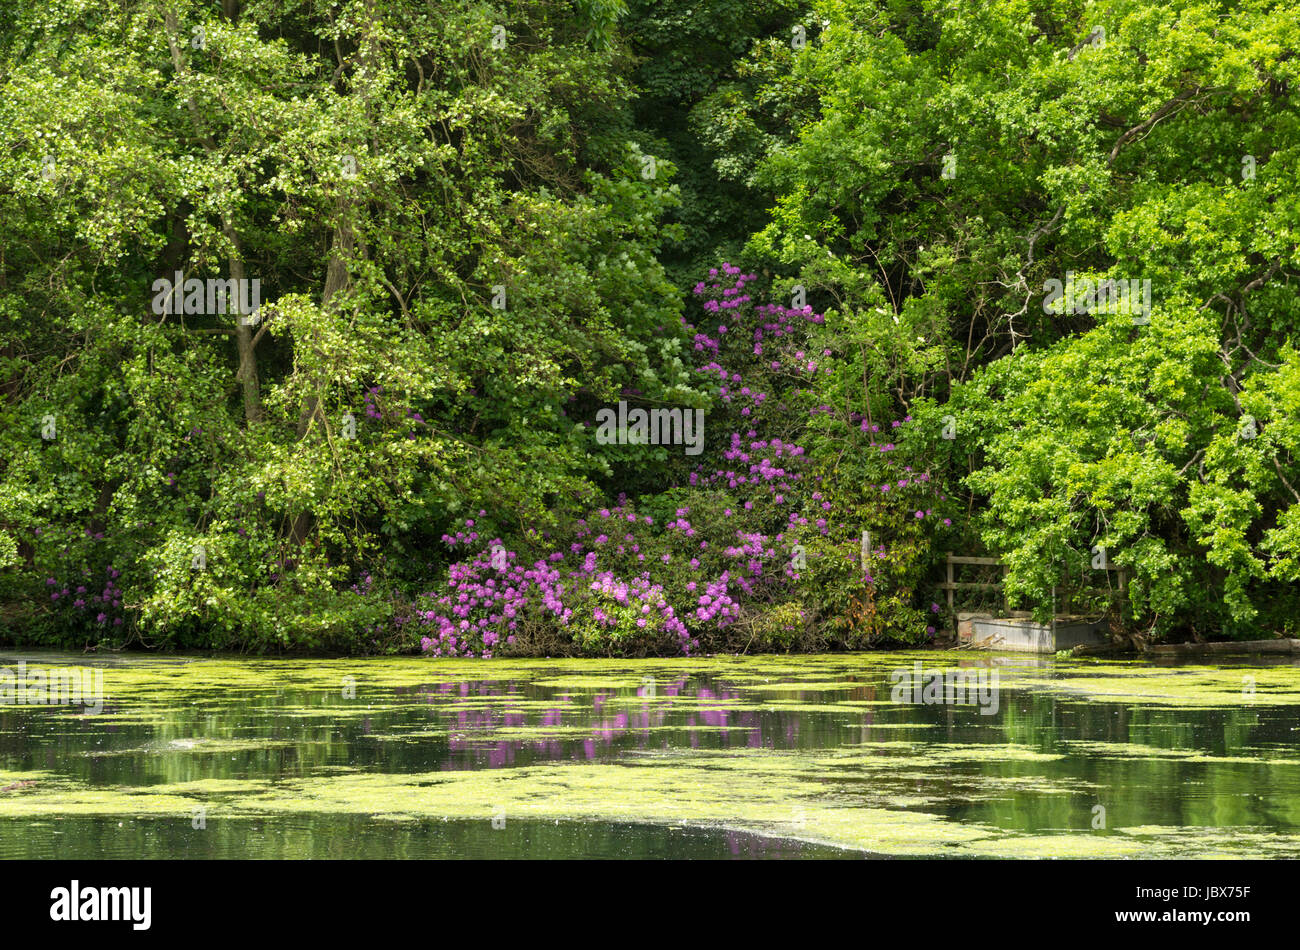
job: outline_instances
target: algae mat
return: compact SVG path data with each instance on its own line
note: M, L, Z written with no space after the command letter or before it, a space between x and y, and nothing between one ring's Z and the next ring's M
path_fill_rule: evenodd
M746 835L745 855L790 854L788 842L807 842L811 853L976 857L1298 857L1300 847L1300 667L1289 661L1198 664L1025 658L927 651L804 657L722 657L669 660L464 661L409 658L362 660L264 660L117 656L99 660L51 654L0 654L0 668L51 671L90 665L102 673L103 703L53 705L18 694L0 708L0 856L44 855L40 841L59 835L61 857L105 847L118 856L163 857L198 853L198 843L257 822L296 829L291 840L233 834L222 855L318 855L320 839L344 837L378 847L414 828L461 827L492 841L495 856L581 855L593 828L618 826L616 854L667 857L700 853L662 837L665 828ZM898 689L921 672L972 684L970 694ZM457 856L460 837L402 847L408 856ZM510 829L544 826L547 836L511 836Z

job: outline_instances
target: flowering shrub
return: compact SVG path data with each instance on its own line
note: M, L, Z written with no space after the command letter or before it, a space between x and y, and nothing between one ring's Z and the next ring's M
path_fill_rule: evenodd
M688 654L695 644L664 595L663 588L642 575L625 582L608 570L596 571L596 552L589 553L572 569L564 571L554 565L566 559L558 552L525 568L514 551L507 552L498 541L476 557L451 566L447 594L425 596L434 606L419 613L420 622L430 631L421 638L422 649L436 656L479 656L489 659L497 649L514 647L522 638L531 645L557 628L565 632L576 650L588 652L638 643L674 647ZM445 539L452 545L470 540L466 532ZM567 652L562 641L553 647L554 652Z
M0 593L12 603L5 619L14 624L5 632L17 642L39 645L75 645L83 647L122 640L127 616L122 572L116 565L123 563L102 531L91 528L65 528L62 532L45 527L32 530L28 549L34 553L35 569L26 584L11 576L5 578Z
M82 579L64 581L52 576L46 579L45 584L49 592L49 601L57 608L54 612L60 625L86 629L92 639L97 639L108 633L111 628L122 627L124 620L122 591L116 584L121 572L109 565L104 571L101 590L95 590L100 586L89 576L90 570L84 570Z
M420 616L423 651L438 656L491 656L506 653L689 653L696 650L856 647L887 641L915 642L933 635L939 618L920 601L919 580L927 568L927 538L952 524L941 512L947 496L914 456L924 453L908 444L909 415L882 426L856 410L844 414L817 400L822 379L844 371L822 314L771 304L756 306L747 288L757 277L726 264L694 288L704 314L699 326L682 321L700 361L694 371L717 387L718 408L709 415L708 451L681 484L659 494L596 509L566 527L565 544L538 551L535 560L495 539L483 549L473 518L442 539L453 551L468 548L473 552L450 567L446 592L424 594ZM817 443L815 454L799 443L806 438ZM873 542L863 551L864 530Z

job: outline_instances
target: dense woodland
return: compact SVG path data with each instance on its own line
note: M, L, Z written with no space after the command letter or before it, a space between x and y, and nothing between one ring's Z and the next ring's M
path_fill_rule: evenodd
M375 652L486 656L838 649L925 643L955 626L940 583L948 553L1002 558L1010 603L1043 616L1057 598L1148 640L1295 635L1300 608L1300 298L1297 80L1300 6L1289 0L811 0L248 0L14 0L0 25L0 640L23 645ZM636 411L703 421L701 446L648 436ZM627 421L611 440L598 420L621 404Z

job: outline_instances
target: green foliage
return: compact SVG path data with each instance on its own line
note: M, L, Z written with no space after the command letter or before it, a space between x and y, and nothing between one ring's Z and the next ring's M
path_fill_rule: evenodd
M637 136L645 148L669 159L677 166L684 204L672 216L682 227L681 239L661 257L672 279L684 287L721 260L736 260L748 234L762 225L773 195L757 186L752 176L759 161L792 137L780 97L764 95L759 90L786 72L793 59L793 27L807 22L807 4L799 0L631 0L625 26L627 41L637 60L633 78L637 93L633 105Z
M490 506L517 536L537 531L594 497L612 461L565 412L633 385L657 399L702 402L681 367L680 298L655 256L674 232L658 222L678 201L668 160L648 179L626 135L626 52L615 26L619 4L585 4L567 12L546 4L421 6L400 2L349 4L339 11L270 1L249 6L233 22L202 3L130 3L102 9L65 1L19 12L2 66L0 370L5 392L0 450L0 525L22 543L29 587L80 555L83 531L104 536L102 562L121 568L133 633L152 643L322 649L393 614L382 594L429 571L428 547L461 512ZM154 282L179 270L188 278L258 278L263 305L251 327L222 314L156 312ZM358 599L350 587L373 573L374 595Z
M933 459L973 515L954 544L957 554L988 549L1010 565L1009 594L1043 614L1059 581L1088 576L1097 545L1132 576L1126 618L1154 631L1257 636L1261 623L1280 629L1294 599L1296 493L1300 464L1289 435L1290 334L1300 313L1287 285L1296 266L1297 124L1294 98L1296 21L1291 3L1006 3L975 6L827 0L814 13L831 24L795 61L786 90L815 89L816 112L797 128L797 142L762 161L756 181L778 194L772 220L749 244L753 259L792 274L819 296L851 311L871 352L862 369L933 432L952 414L957 437ZM1051 305L1048 281L1150 281L1149 323L1111 307ZM901 350L877 308L924 339ZM1240 437L1251 415L1260 437Z
M982 4L889 0L585 0L509 3L348 0L344 3L56 0L13 4L0 46L0 614L7 639L48 644L384 651L413 647L414 599L446 566L440 539L470 520L526 557L573 541L578 520L616 498L657 525L638 544L670 559L659 580L666 604L691 603L689 584L727 569L722 557L687 570L659 526L687 506L710 545L736 546L736 531L768 539L759 560L773 567L804 543L810 584L755 589L717 648L802 648L914 641L946 622L934 585L945 553L1001 556L1012 600L1044 615L1064 585L1089 607L1156 635L1243 636L1296 629L1300 598L1300 371L1296 351L1300 152L1295 96L1300 19L1291 0L1003 0ZM685 292L706 268L729 258L826 318L791 338L724 338L726 315L702 324L761 401L707 379ZM601 445L591 420L618 399L708 412L705 456L693 459L659 445ZM726 468L732 438L803 446L806 483L750 499L733 485L689 481ZM158 283L257 279L262 307L248 321L217 307L169 308ZM659 650L676 640L593 624L594 600L569 634L537 626L537 649ZM1094 565L1101 551L1131 580L1123 604ZM887 552L868 582L857 554L864 529ZM1128 301L1098 301L1099 281L1137 282Z

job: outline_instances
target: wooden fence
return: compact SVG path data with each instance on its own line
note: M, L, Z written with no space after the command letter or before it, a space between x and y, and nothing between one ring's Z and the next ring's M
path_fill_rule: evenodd
M991 582L955 582L954 566L964 564L986 566L1001 566L1004 580L1008 569L999 558L963 556L949 554L946 559L946 581L938 586L946 592L947 605L950 611L954 608L954 592L959 589L998 589L1003 587L1003 581ZM1127 596L1127 572L1126 568L1107 565L1106 570L1118 572L1119 589L1122 596ZM1004 594L1003 601L1003 609L1010 611Z

